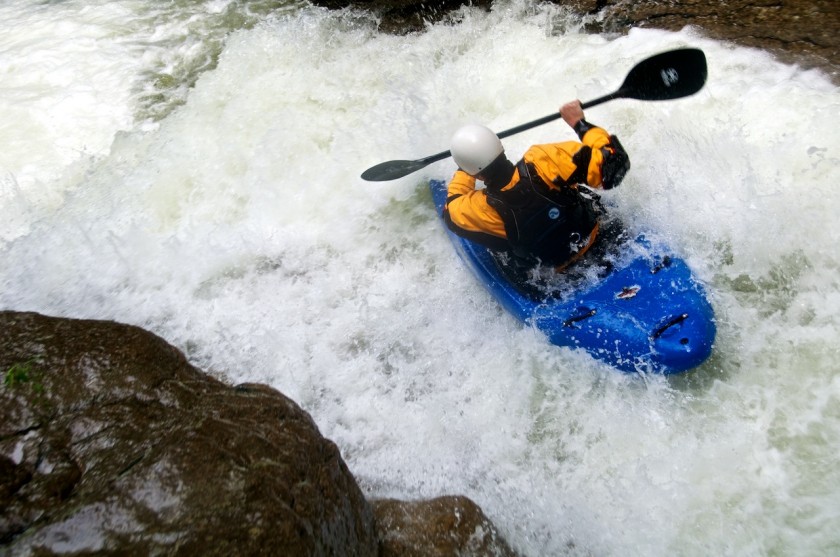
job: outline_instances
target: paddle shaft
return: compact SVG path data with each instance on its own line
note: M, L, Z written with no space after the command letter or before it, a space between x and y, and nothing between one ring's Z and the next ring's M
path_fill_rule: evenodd
M671 100L694 94L702 88L708 75L705 56L700 49L685 48L664 52L641 61L632 68L621 87L612 93L582 104L582 108L586 109L617 98L630 98L640 100ZM400 178L418 170L434 162L439 161L451 156L451 151L447 150L418 160L397 160L383 162L368 169L360 176L366 181L384 181ZM504 138L563 117L559 111L539 119L515 127L497 134L499 138Z
M559 111L537 119L511 128L498 133L497 136L501 139L514 135L535 127L545 124L562 117ZM581 104L582 109L590 108L614 99L623 97L623 92L620 88L618 91ZM442 160L451 156L451 151L447 150L421 159L415 162L426 165Z

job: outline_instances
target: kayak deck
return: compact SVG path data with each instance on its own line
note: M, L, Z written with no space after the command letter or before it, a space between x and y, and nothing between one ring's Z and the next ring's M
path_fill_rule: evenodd
M599 261L577 263L584 268L571 273L555 274L553 286L539 288L536 284L513 280L510 271L500 264L500 257L485 247L447 231L459 255L485 287L504 308L524 323L537 328L555 345L584 349L595 358L626 372L678 373L697 367L710 356L716 332L714 314L701 285L696 281L686 263L665 247L655 246L642 235L620 244L620 255L606 265L599 266ZM430 185L437 211L441 212L446 196L446 183L434 179Z

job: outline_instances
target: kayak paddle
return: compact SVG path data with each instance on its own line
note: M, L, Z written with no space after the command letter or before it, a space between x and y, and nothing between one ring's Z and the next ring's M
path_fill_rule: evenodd
M689 96L699 91L704 85L707 75L706 59L702 50L691 48L682 48L661 53L643 60L631 69L620 88L612 93L582 104L583 110L614 99L623 98L642 100L670 100ZM448 150L417 160L396 160L380 163L364 171L361 176L365 181L388 181L406 176L430 164L450 157L452 153ZM562 117L559 111L549 115L498 133L497 136L501 139L549 122Z

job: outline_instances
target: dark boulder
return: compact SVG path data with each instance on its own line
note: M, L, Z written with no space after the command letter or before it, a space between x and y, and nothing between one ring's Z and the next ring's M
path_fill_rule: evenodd
M378 551L372 511L334 444L321 436L309 415L281 393L262 385L227 386L189 365L182 354L159 338L139 328L109 322L57 319L34 314L0 312L0 369L4 375L0 393L0 553L54 555L79 553L153 555L375 555Z
M448 496L425 501L407 502L395 500L380 500L372 502L379 532L380 557L431 557L464 556L511 557L515 555L493 525L475 503L466 497Z
M139 328L111 322L54 318L32 313L0 312L0 555L238 555L339 555L343 556L438 555L508 556L514 554L478 506L465 497L446 497L420 502L378 501L369 505L334 443L322 437L311 417L286 396L264 385L244 384L232 388L189 365L182 353L158 337Z
M647 27L668 30L678 30L690 25L696 27L711 38L768 50L786 62L797 63L806 68L820 68L836 80L840 79L840 10L837 0L729 0L722 2L701 0L551 0L555 4L567 7L585 17L587 30L591 32L624 32L634 27ZM466 4L490 10L493 0L478 0L470 2L450 0L312 0L316 4L332 8L352 6L374 12L380 17L380 29L385 32L404 33L422 30L426 21L438 21L452 11Z
M678 30L688 25L697 27L708 37L732 42L744 46L765 49L786 62L797 63L805 67L819 67L837 79L840 68L840 7L836 0L728 0L724 2L710 2L706 0L636 0L632 2L605 2L603 8L603 28L610 30L624 30L633 27L648 27L669 30Z

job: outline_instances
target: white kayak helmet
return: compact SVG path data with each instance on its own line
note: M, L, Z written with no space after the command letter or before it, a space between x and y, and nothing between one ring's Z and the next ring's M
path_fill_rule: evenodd
M485 126L473 124L460 127L451 138L451 153L457 165L464 171L472 176L476 176L505 151L501 142L495 133Z

